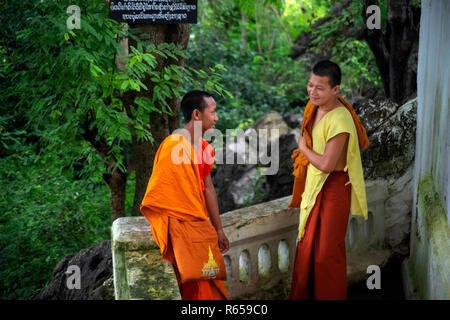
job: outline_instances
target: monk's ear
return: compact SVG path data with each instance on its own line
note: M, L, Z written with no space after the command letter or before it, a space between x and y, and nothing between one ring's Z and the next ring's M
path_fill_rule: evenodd
M192 114L192 119L196 120L200 120L200 111L198 109L194 109L193 113Z
M336 85L333 89L334 93L337 94L340 92L340 85Z

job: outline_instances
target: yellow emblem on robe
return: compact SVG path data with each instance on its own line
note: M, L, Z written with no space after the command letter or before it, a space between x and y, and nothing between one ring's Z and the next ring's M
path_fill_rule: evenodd
M205 263L202 269L202 276L206 278L212 279L216 277L214 276L220 272L220 269L218 265L214 259L210 246L209 249L209 259L207 263Z

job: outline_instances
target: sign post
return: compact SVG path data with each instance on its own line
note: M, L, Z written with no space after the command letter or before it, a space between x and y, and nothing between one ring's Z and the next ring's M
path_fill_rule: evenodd
M145 24L180 24L182 23L197 24L197 0L111 0L109 17L117 21L121 22Z

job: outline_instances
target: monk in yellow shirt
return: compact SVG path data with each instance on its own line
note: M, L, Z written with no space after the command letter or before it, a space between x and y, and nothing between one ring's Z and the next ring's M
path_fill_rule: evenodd
M213 148L200 136L206 131L213 128L218 120L215 101L207 92L195 90L187 93L180 103L186 124L183 131L169 136L162 142L155 156L154 165L144 198L140 207L141 212L150 222L153 237L160 248L162 257L172 263L183 300L201 300L228 299L224 280L215 279L216 275L222 273L226 274L225 267L221 253L225 253L229 248L229 242L222 228L216 195L210 174L214 160ZM210 245L203 249L199 259L198 245L204 242Z
M367 205L360 151L369 145L366 132L350 104L343 98L337 95L340 89L341 71L338 65L325 59L314 66L307 87L310 100L305 108L301 132L298 143L299 149L293 153L295 180L291 207L300 207L299 233L290 295L290 299L346 299L346 253L345 242L349 213L364 216L367 220Z

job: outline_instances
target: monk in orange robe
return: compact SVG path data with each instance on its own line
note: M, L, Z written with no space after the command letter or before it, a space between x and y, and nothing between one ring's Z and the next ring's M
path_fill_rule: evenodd
M171 234L170 219L174 218L183 222L208 221L205 230L190 230L186 233L195 233L199 236L209 237L215 236L221 253L225 253L229 248L229 242L224 233L221 223L215 190L210 175L214 160L214 153L212 148L201 136L197 137L196 129L200 130L201 134L214 127L218 118L216 114L216 104L213 98L207 92L195 90L187 93L182 99L181 107L186 124L179 134L172 134L162 142L155 156L154 165L144 198L140 207L141 212L150 222L153 237L160 248L162 257L173 264L181 295L183 300L211 300L228 299L227 291L223 280L191 280L183 283L179 267L180 263L189 263L189 261L178 261L174 252L186 250L191 248L173 248L177 244L174 240L175 234ZM213 258L223 260L223 256Z
M300 300L311 299L346 299L346 253L345 242L349 213L364 216L367 220L367 206L360 151L368 146L369 142L365 130L350 104L343 98L337 95L340 89L341 73L339 66L331 61L325 60L316 64L310 76L307 89L310 99L305 109L298 143L299 149L295 150L292 157L295 158L294 169L294 188L290 207L300 207L299 236L295 258L290 295L290 299Z

